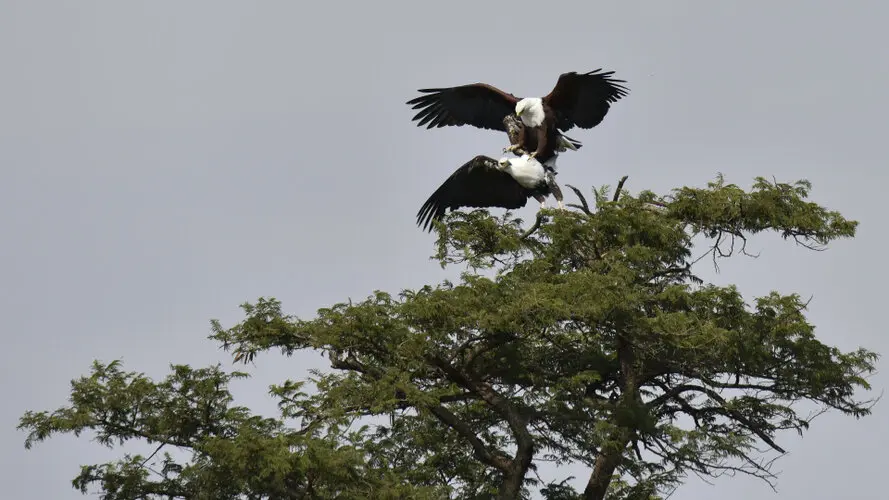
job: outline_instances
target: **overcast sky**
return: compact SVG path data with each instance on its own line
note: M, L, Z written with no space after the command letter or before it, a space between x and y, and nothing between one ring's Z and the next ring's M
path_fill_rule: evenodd
M12 499L80 499L69 483L81 465L118 456L85 439L55 438L27 452L15 427L23 411L53 409L66 403L70 380L88 372L91 360L123 358L124 367L162 377L171 361L201 366L231 359L206 338L211 317L230 325L242 317L238 304L268 295L281 299L287 312L306 316L337 301L363 298L376 289L396 292L457 275L429 260L435 237L415 228L415 212L451 171L478 153L498 156L507 139L504 134L468 128L417 129L406 101L420 88L485 81L521 96L547 94L560 73L605 67L628 81L631 92L596 129L569 133L585 146L560 158L560 181L589 189L628 175L627 189L665 191L683 185L702 186L719 172L747 188L758 174L784 181L811 179L814 199L862 222L858 237L816 254L769 235L755 240L760 259L739 258L701 274L717 283L737 283L747 298L777 290L814 296L810 315L822 340L848 350L859 346L889 352L884 330L886 229L883 217L889 77L889 31L884 31L889 7L876 1L640 2L432 2L303 3L294 1L86 2L0 1L0 316L4 317L0 419L0 471L5 497ZM889 433L885 404L860 422L837 414L820 418L803 440L789 434L780 441L791 453L776 465L781 474L777 496L761 481L721 478L713 487L693 478L672 498L884 499ZM238 402L265 412L273 408L265 393L269 383L303 376L316 360L260 356L255 381L238 389ZM875 376L876 394L886 386L886 374ZM537 204L532 202L520 213L532 218ZM571 470L582 484L587 471Z

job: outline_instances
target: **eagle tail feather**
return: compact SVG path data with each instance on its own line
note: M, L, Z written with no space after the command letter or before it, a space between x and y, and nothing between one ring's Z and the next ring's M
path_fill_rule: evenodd
M582 143L565 135L560 133L558 147L560 151L570 150L575 151L582 147Z

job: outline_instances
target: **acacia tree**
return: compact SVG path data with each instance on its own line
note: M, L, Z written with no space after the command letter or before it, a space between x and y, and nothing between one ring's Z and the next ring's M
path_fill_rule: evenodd
M212 338L234 352L235 362L253 363L259 353L279 349L286 355L315 349L329 357L331 370L271 387L281 409L279 418L261 418L233 404L226 384L242 373L176 366L165 380L154 382L140 374L124 372L118 363L94 364L91 375L73 382L71 404L53 412L25 413L19 426L29 432L26 447L57 433L92 431L104 445L140 438L158 447L149 457L127 455L118 462L83 467L73 484L83 491L96 484L106 499L155 498L328 498L359 499L528 498L534 488L550 499L654 499L676 487L690 473L707 476L740 471L771 481L769 450L782 454L778 435L785 430L805 431L814 417L798 403L859 417L868 414L873 401L857 399L856 389L865 388L877 354L863 349L845 353L818 340L804 313L807 304L797 295L775 292L746 302L736 287L705 284L694 272L699 267L743 252L747 236L770 230L811 250L853 235L858 224L807 200L809 183L782 184L759 178L748 192L719 178L704 188L681 187L662 197L645 190L634 197L622 190L624 178L611 198L606 187L594 192L594 209L575 187L581 204L541 213L528 231L509 213L497 219L484 210L452 214L438 225L437 258L443 265L468 264L458 284L448 282L394 295L378 291L364 301L335 304L308 320L285 315L275 298L242 305L247 318L227 329L214 320ZM543 483L534 472L544 462L585 464L590 471L585 488L577 492L564 481ZM158 452L166 446L188 451L182 459ZM695 257L695 237L709 250ZM365 422L371 416L388 417L378 423Z

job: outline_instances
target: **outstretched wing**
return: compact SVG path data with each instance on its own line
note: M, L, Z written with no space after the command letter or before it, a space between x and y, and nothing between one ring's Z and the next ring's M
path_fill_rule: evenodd
M415 121L419 120L418 126L427 125L427 130L436 127L470 125L479 128L504 131L503 117L514 112L515 106L519 99L515 96L504 92L490 85L477 83L448 88L421 89L417 91L426 94L407 101L407 105L412 105L412 109L419 109L418 113L411 119Z
M512 209L524 207L528 201L526 191L507 173L496 169L496 161L487 156L479 155L458 168L429 198L417 213L417 224L425 230L432 231L432 220L439 220L445 215L447 208L452 210L462 207L476 207L480 208L497 207Z
M601 123L610 109L610 105L628 94L628 88L622 85L626 81L611 78L613 71L600 72L602 68L583 74L572 72L562 74L551 92L543 98L544 102L556 112L556 126L561 130L566 131L575 126L586 129L592 128Z

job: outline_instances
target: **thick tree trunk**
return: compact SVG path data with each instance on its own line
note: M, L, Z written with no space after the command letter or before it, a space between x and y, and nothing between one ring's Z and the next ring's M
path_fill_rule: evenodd
M583 495L584 500L603 500L608 490L614 473L620 463L629 442L627 430L620 427L621 422L614 422L619 426L611 437L611 441L617 444L617 446L599 454L596 461ZM621 401L622 405L630 405L641 402L638 390L638 370L634 363L636 358L631 344L624 335L618 335L617 351L621 369L620 378L620 385L622 390Z
M499 500L514 500L519 498L525 477L533 459L534 451L534 446L533 439L527 429L527 425L521 417L514 411L509 413L514 423L514 432L518 445L516 453L512 461L509 473L504 477L498 497Z
M524 473L513 472L507 477L503 481L497 497L500 500L515 500L519 498L524 477Z
M595 465L583 494L584 500L603 500L607 492L614 473L622 457L627 443L622 440L620 450L610 453L604 453L599 455L596 460Z

